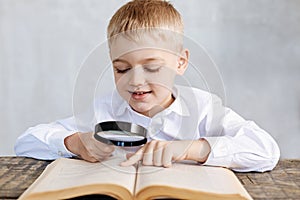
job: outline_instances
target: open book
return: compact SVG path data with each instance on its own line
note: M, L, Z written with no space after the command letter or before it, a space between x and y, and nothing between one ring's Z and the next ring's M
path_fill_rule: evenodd
M34 183L21 195L20 199L30 200L51 199L65 199L94 194L100 194L110 196L117 199L160 199L165 198L188 199L195 199L199 200L204 199L228 199L232 200L237 199L251 199L250 195L248 194L232 171L225 168L204 166L188 163L174 163L171 168L166 168L140 165L125 167L118 166L124 159L119 157L113 157L106 161L101 163L90 163L85 161L73 159L61 158L51 163Z

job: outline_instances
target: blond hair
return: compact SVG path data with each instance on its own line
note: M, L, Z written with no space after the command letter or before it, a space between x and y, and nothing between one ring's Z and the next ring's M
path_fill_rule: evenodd
M150 31L155 29L156 33L158 29L160 29L159 33L160 37L163 37L164 39L169 38L169 33L164 35L162 31L170 32L171 31L177 34L183 35L184 28L182 19L180 13L174 8L172 4L167 1L161 0L133 0L120 7L112 17L107 28L107 38L110 40L112 37L122 33L128 32L132 33L138 30ZM132 40L135 37L129 36Z

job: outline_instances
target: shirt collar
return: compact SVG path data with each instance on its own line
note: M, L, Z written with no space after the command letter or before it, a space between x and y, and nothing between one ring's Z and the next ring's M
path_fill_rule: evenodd
M114 110L114 114L117 116L119 116L123 115L126 111L127 109L130 110L131 110L131 108L127 102L122 98L116 90L115 90L113 94L112 101L112 109Z
M174 86L172 94L173 95L175 99L173 103L167 108L163 111L169 112L173 112L179 115L180 116L188 116L190 115L188 107L182 97L180 93L180 90L175 86Z

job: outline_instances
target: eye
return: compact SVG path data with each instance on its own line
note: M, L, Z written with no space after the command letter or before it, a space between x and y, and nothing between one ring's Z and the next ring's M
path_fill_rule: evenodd
M161 66L157 65L145 65L143 66L145 71L150 72L154 72L152 73L156 72L159 72L161 68Z
M124 69L120 69L115 67L115 71L118 73L122 74L125 73L131 69L130 67Z

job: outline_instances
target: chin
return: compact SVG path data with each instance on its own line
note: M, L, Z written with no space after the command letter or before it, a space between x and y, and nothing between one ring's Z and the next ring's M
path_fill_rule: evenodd
M144 116L146 112L146 114L150 112L151 108L150 106L148 107L149 106L144 106L130 105L135 111L141 114L144 114Z

